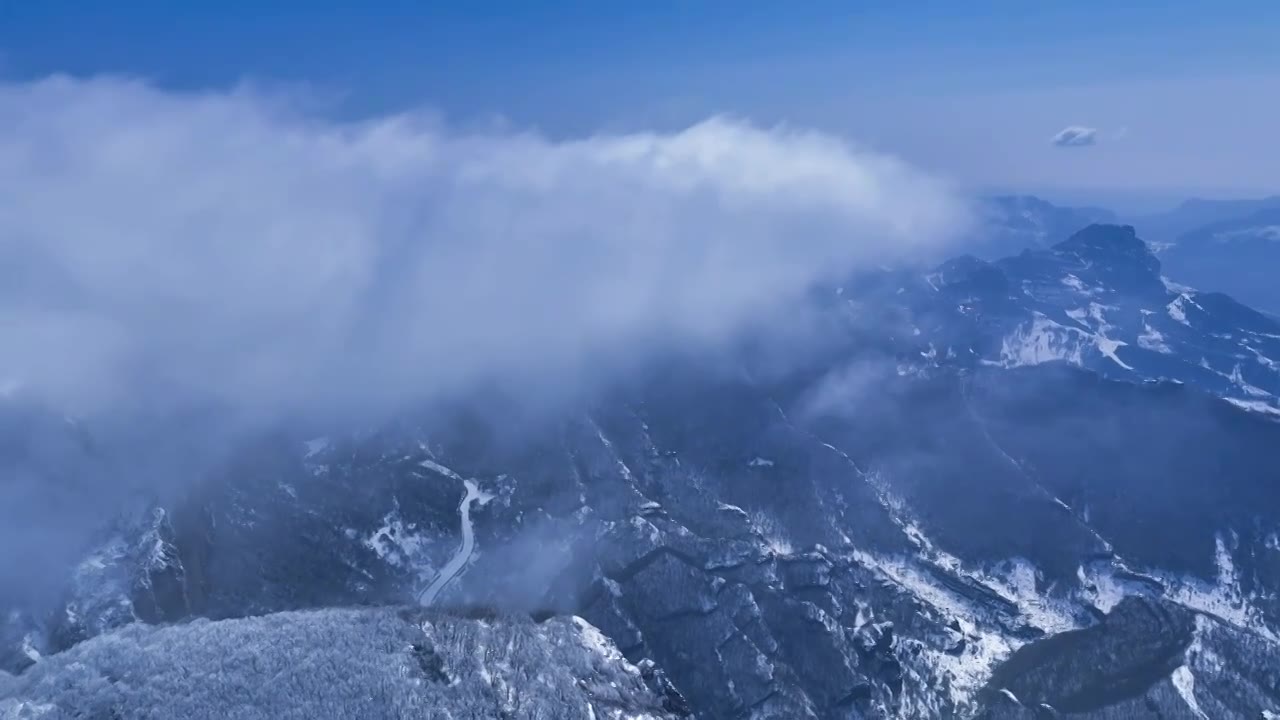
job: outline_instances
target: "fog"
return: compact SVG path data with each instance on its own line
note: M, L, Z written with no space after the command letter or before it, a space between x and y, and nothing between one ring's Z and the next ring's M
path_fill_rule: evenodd
M945 182L834 137L787 127L763 128L731 118L713 118L672 134L601 135L554 143L531 131L453 130L423 112L352 123L332 122L285 96L244 91L176 95L129 79L51 80L0 88L0 326L6 341L0 372L4 386L78 415L140 403L149 407L214 406L251 414L370 410L492 382L517 385L578 378L671 347L715 348L754 324L781 316L811 284L861 267L929 255L960 230L966 211Z
M176 94L136 80L55 78L0 88L0 418L14 431L0 453L6 478L0 484L0 583L31 595L59 579L127 498L190 487L246 434L270 427L378 422L407 407L422 407L495 387L515 401L572 395L636 370L666 352L716 355L751 330L777 328L778 357L804 352L802 299L811 287L876 265L933 258L966 229L967 207L945 181L830 135L715 116L678 132L599 135L554 142L532 130L452 128L426 111L353 122L335 122L293 96L254 90Z

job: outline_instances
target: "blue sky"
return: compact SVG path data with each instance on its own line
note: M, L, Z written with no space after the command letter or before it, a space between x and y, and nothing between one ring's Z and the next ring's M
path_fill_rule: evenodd
M502 122L559 137L614 131L678 129L715 114L728 114L766 125L781 123L830 131L980 188L1026 190L1079 199L1207 194L1232 195L1280 191L1274 132L1280 121L1280 3L1272 2L916 2L535 2L509 3L160 2L141 0L125 3L0 0L0 78L13 82L64 72L79 75L119 74L140 77L172 90L227 88L244 82L306 94L327 113L354 118L427 107L458 126ZM1056 148L1048 140L1071 124L1098 130L1091 146Z

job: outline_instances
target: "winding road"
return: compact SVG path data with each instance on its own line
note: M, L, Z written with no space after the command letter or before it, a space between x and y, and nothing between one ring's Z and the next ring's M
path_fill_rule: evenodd
M466 566L474 553L475 545L473 524L471 518L471 507L474 502L479 502L482 506L491 497L483 492L475 481L466 478L463 482L467 491L459 507L459 512L461 520L462 542L456 553L439 572L430 584L419 596L420 605L429 607L434 604L438 597L456 578Z

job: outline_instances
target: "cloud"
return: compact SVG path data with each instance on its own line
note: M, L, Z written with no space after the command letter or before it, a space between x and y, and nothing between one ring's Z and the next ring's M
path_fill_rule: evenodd
M0 585L0 605L10 593L51 597L103 526L181 494L194 483L216 479L229 454L281 423L288 435L311 423L338 432L380 421L400 408L446 401L498 384L503 400L570 396L620 376L666 352L710 353L712 357L763 324L772 329L770 351L794 356L807 337L795 331L809 287L867 267L941 253L950 237L963 233L968 210L945 183L888 157L815 132L714 117L678 132L599 135L556 141L532 132L461 132L415 113L336 123L283 98L247 90L182 95L126 79L51 80L0 87L0 440Z
M1082 147L1095 145L1098 132L1096 128L1080 126L1068 126L1056 134L1051 140L1052 145L1059 147Z
M187 402L254 412L310 412L431 399L490 382L535 384L645 357L658 347L714 348L763 318L776 315L814 283L852 269L932 253L962 228L966 210L945 184L888 156L867 152L829 135L715 117L678 132L593 136L556 142L533 132L457 132L414 113L344 124L308 114L282 99L247 91L177 95L126 79L54 79L0 87L0 275L1 383L74 412L104 411L128 402Z

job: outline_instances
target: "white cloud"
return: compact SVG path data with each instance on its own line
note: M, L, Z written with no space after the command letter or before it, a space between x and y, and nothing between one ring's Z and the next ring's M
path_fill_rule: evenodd
M965 212L945 184L886 156L863 151L828 135L715 118L671 134L602 135L556 143L533 133L459 133L409 114L346 125L297 112L286 103L250 92L171 94L135 81L55 79L0 87L0 319L0 380L76 411L89 411L140 396L190 399L252 409L297 410L432 397L485 382L546 379L647 355L655 347L713 347L794 300L814 282L852 269L927 253L962 229Z
M1051 140L1052 144L1059 147L1077 147L1090 146L1096 144L1097 134L1097 128L1079 126L1068 126L1056 134Z

